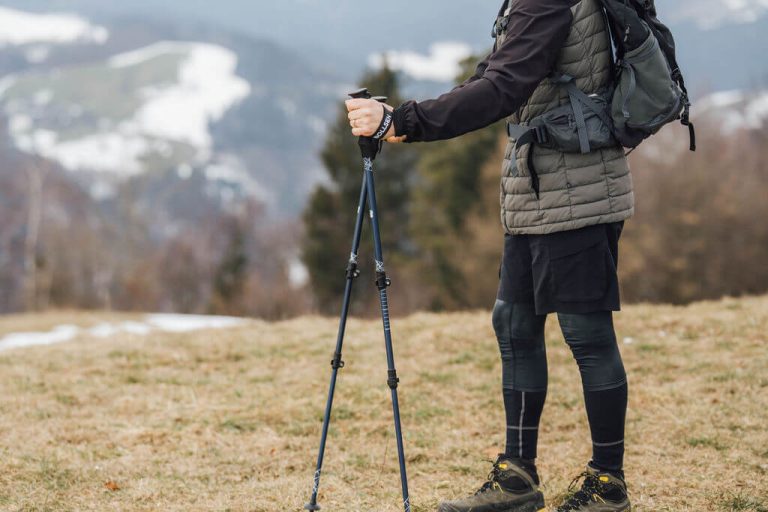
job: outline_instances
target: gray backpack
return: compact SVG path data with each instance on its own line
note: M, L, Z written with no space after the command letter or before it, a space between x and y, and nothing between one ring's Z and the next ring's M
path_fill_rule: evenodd
M530 142L567 152L589 153L594 150L619 145L633 149L668 123L679 119L689 130L691 152L696 150L695 129L690 120L690 102L682 74L677 64L675 52L675 42L669 29L659 21L653 0L600 0L604 8L615 51L615 77L612 88L600 94L587 95L577 87L572 77L556 73L549 77L568 90L571 102L533 119L526 125L509 125L508 130L519 146Z

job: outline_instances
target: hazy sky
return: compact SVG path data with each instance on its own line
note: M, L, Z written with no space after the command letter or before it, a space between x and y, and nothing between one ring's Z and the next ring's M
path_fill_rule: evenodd
M129 15L151 16L161 21L197 21L266 38L295 49L306 58L355 73L375 54L385 51L399 52L408 64L422 62L420 55L434 55L433 43L445 43L436 49L456 48L448 43L467 43L476 54L491 48L491 26L502 0L306 0L135 0L121 2L110 0L0 0L0 4L27 10L76 11L98 20ZM763 53L768 35L763 28L768 10L768 0L655 0L662 19L673 25L682 64L688 69L692 84L700 84L703 90L743 87L765 82L767 70ZM763 22L751 23L762 16Z
M193 19L216 23L252 34L260 35L301 48L319 47L359 58L373 52L394 49L409 49L426 50L434 41L453 40L466 42L479 50L491 45L490 31L500 0L391 0L384 2L353 0L216 0L132 0L128 2L116 2L101 0L0 0L0 4L24 9L75 10L97 16L110 16L141 13L153 15L159 18Z

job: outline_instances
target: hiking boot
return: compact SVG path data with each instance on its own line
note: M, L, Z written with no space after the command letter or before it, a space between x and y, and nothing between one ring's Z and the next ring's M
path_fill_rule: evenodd
M569 487L569 495L563 504L557 508L555 512L631 512L631 505L628 496L626 484L623 478L611 473L601 471L588 464L585 472L578 476ZM575 486L583 477L584 481L580 490L574 492Z
M508 458L500 455L493 467L487 481L473 496L459 501L444 502L438 507L438 512L538 512L544 510L544 496L538 489L539 479L534 465L521 460Z

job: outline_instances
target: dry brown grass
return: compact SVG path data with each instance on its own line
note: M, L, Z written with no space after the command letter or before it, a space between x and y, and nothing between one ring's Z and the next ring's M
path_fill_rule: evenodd
M159 334L145 338L125 336L109 341L85 339L66 345L18 350L0 354L0 511L298 511L309 496L337 320L312 317L274 324L255 322L244 328L181 335ZM628 478L636 511L768 511L768 297L698 304L688 307L634 306L617 317L619 336L635 340L622 346L631 381L631 405L628 422ZM499 385L499 361L487 311L446 315L419 314L393 322L414 511L434 510L439 500L465 494L480 484L489 467L485 459L494 456L503 442L504 424ZM399 487L380 321L351 321L339 389L320 496L325 511L399 511ZM539 460L547 497L555 500L589 457L589 441L577 369L551 319L548 332L551 368L550 393L544 419ZM61 317L0 318L0 332L16 331L19 325L54 325Z

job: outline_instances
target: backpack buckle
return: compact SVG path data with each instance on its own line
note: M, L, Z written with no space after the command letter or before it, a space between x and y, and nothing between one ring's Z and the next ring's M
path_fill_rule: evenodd
M544 126L536 126L532 128L534 136L535 141L540 144L546 144L548 141L548 132Z
M501 36L507 28L509 24L509 19L508 15L503 17L499 17L496 21L493 26L492 33L492 38L496 39L496 38Z

